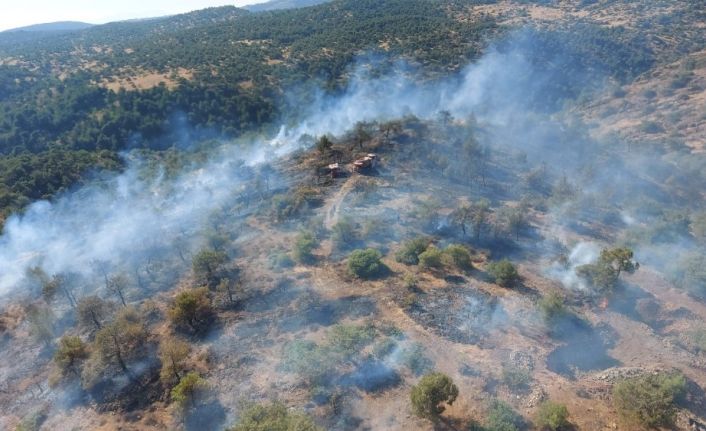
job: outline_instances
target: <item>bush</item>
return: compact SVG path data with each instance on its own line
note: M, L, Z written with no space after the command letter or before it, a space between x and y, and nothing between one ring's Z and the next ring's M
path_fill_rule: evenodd
M509 387L515 389L522 389L527 388L532 379L530 374L527 370L517 367L513 366L503 367L502 376L503 382Z
M435 245L430 245L423 253L419 255L419 264L421 268L426 269L439 269L443 267L443 254Z
M213 309L208 289L204 287L202 288L187 290L177 294L174 303L168 311L169 319L177 326L181 326L185 325L194 331L198 331L207 325L213 317Z
M675 401L686 392L686 381L683 375L676 373L670 374L662 373L660 374L651 374L629 379L616 384L613 390L613 399L616 410L627 422L647 428L655 428L671 425L675 417Z
M355 242L357 238L356 225L350 217L344 217L332 227L332 231L331 238L333 242L338 249L343 249L349 246Z
M429 239L423 237L419 237L404 243L401 249L396 253L395 258L398 262L410 265L415 265L419 263L419 257L427 248L430 242Z
M429 419L436 419L445 409L444 403L451 406L458 396L459 392L457 387L453 382L451 378L442 373L434 372L424 376L417 385L412 388L411 395L411 400L414 413L418 416Z
M296 238L293 253L293 258L300 263L310 263L315 260L312 253L318 243L311 232L304 231L299 233Z
M290 343L285 347L283 355L284 359L283 364L283 369L288 372L295 373L305 380L309 384L315 384L321 380L334 369L336 364L334 360L326 349L311 341L301 340L297 340Z
M288 410L286 406L280 403L275 403L268 405L255 405L248 408L241 414L239 422L228 430L230 431L321 431L309 416Z
M564 297L554 290L543 297L538 303L539 309L545 321L549 322L554 320L567 314L567 310L564 303Z
M569 414L565 405L556 403L549 401L545 401L540 406L536 416L536 424L540 429L545 430L557 431L570 426L568 419Z
M207 249L202 249L192 258L192 267L195 277L199 282L203 282L211 288L216 286L219 282L225 271L224 267L228 259L228 258L225 252Z
M86 345L78 336L63 336L60 341L58 348L54 355L53 359L60 371L62 375L66 375L70 373L74 373L78 376L79 366L84 360L88 358L88 350Z
M519 279L519 275L514 265L508 259L504 259L498 262L492 262L487 267L488 272L498 285L505 287L510 287L516 283Z
M379 251L371 248L363 250L356 250L351 253L348 260L348 270L353 275L360 278L371 278L381 273L384 267L381 261L382 255Z
M364 347L372 342L376 335L375 330L372 326L366 325L335 325L327 335L328 345L332 351L345 356L349 356L354 354Z
M183 377L182 377L178 384L171 390L170 395L173 402L177 403L178 406L184 410L190 402L193 406L199 392L207 388L207 383L197 372L190 372Z
M521 416L514 411L511 406L506 403L499 400L496 400L491 404L488 416L488 421L486 431L518 431L523 426L524 422Z
M470 251L464 246L457 244L451 244L444 249L444 253L449 256L453 263L458 269L465 270L470 270L473 268Z
M417 277L413 274L411 273L407 273L403 278L403 286L408 289L413 289L417 287L418 283Z

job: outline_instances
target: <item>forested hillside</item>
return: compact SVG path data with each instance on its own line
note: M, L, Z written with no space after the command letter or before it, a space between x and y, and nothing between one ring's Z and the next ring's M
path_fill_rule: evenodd
M275 121L294 117L310 102L314 86L333 92L343 87L357 57L376 55L391 64L401 58L433 77L456 71L469 60L478 56L490 39L523 26L530 31L532 61L544 68L561 70L552 86L567 98L577 97L577 83L596 70L624 85L659 61L692 51L704 37L696 35L690 17L699 17L698 3L671 7L669 13L619 25L607 25L599 12L594 19L530 20L522 8L496 9L503 2L470 0L361 0L339 0L309 8L256 13L232 7L212 8L178 16L108 24L77 31L27 31L0 33L0 152L5 169L0 177L0 218L23 207L32 198L49 197L91 172L93 167L119 166L117 152L137 148L156 150L193 145L207 138L237 136L247 131L267 131ZM665 33L677 24L686 37L670 41ZM538 101L549 109L558 107L563 97ZM561 63L547 62L546 53L564 52ZM49 160L76 160L67 171ZM606 9L603 4L584 3L585 11ZM540 11L552 2L538 2L529 11Z
M481 17L469 24L456 21L439 3L422 0L361 1L343 0L312 9L254 13L232 7L213 8L178 16L133 22L112 23L77 32L54 34L9 33L0 35L0 149L7 167L0 190L0 215L21 208L28 197L25 181L33 184L31 197L48 196L71 184L76 177L57 170L44 153L58 151L73 154L78 151L103 152L90 156L104 166L117 152L129 148L165 149L183 141L182 132L194 137L233 136L249 130L267 129L272 120L291 113L282 96L286 90L314 81L331 90L338 88L355 57L363 52L379 52L402 57L438 72L454 69L479 53L485 36L495 30L492 19ZM72 171L84 171L91 164L76 164ZM16 171L30 172L30 178L11 174ZM32 179L39 171L47 180ZM70 155L66 158L83 159L80 155Z

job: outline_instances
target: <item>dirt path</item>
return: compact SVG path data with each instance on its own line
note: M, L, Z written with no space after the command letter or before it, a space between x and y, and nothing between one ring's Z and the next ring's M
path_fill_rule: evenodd
M338 222L341 206L348 193L352 190L354 182L352 181L354 177L351 177L344 183L332 198L328 201L324 207L324 227L329 230Z

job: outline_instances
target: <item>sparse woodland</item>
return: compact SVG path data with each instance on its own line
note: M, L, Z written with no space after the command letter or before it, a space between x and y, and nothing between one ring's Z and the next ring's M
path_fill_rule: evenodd
M706 17L693 2L621 2L337 0L308 8L254 12L225 6L157 20L117 23L53 35L0 33L0 210L5 223L0 249L8 274L0 274L0 429L271 430L437 429L442 430L699 429L706 421L706 269L705 159L693 142L703 138L703 113L681 137L642 127L642 134L622 133L595 116L620 98L623 107L607 116L631 129L634 107L632 95L653 85L670 85L684 107L658 102L665 94L644 95L663 120L692 111L706 93L706 59L697 23ZM404 88L395 107L380 93L373 120L354 108L374 106L361 88L378 81ZM696 58L683 85L658 81L684 57ZM431 92L452 89L469 92L465 98L435 99ZM136 82L153 72L163 76L155 86ZM367 71L363 80L354 77L357 67ZM425 109L441 99L443 109ZM369 166L355 165L374 154Z

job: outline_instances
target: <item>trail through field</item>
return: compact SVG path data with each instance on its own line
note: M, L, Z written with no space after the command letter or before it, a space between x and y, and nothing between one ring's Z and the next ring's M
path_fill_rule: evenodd
M345 198L352 189L354 184L353 177L351 177L344 183L336 193L326 204L324 208L324 227L329 231L338 222L340 215L340 210Z

